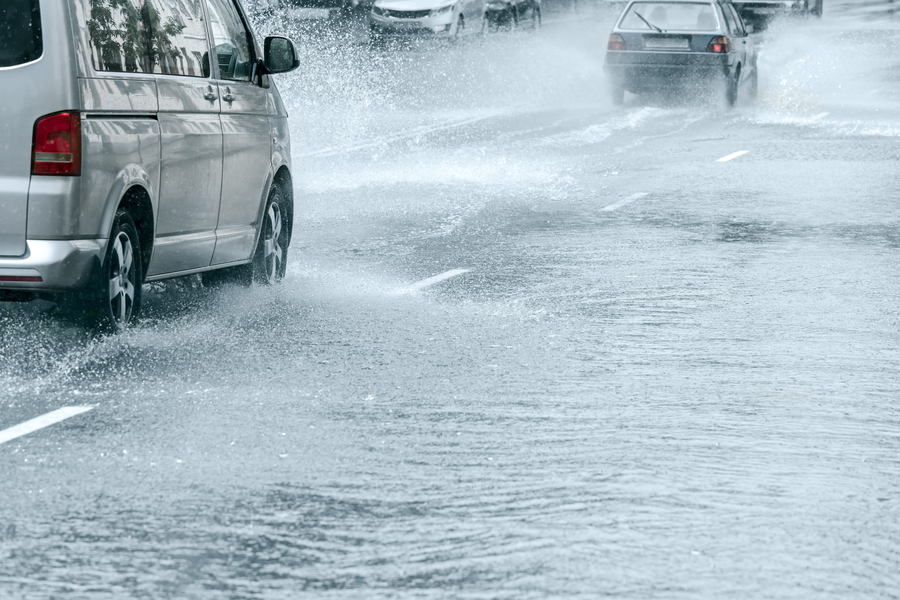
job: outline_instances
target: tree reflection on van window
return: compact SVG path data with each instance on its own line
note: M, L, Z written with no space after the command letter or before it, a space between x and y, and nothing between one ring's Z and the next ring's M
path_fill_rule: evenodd
M87 28L91 41L94 68L99 71L169 74L208 77L210 73L206 30L198 0L177 0L165 4L157 0L84 0L87 16Z

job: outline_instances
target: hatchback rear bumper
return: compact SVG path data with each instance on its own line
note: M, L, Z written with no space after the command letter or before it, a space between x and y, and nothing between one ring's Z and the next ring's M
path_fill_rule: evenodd
M105 251L107 239L87 240L27 240L27 252L22 257L10 258L0 257L0 292L7 290L20 292L43 293L65 292L83 288L87 283L95 265L99 265ZM0 300L5 295L0 293Z
M675 86L687 86L696 81L722 80L732 75L733 66L729 64L727 55L718 55L710 53L683 53L633 52L608 52L604 72L617 83L630 91L634 91Z

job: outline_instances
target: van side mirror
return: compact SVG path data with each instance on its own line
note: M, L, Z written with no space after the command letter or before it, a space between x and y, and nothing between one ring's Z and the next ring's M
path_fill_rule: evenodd
M270 36L265 38L264 45L264 55L263 64L266 73L272 74L288 72L297 68L300 63L291 40L285 37L277 36Z

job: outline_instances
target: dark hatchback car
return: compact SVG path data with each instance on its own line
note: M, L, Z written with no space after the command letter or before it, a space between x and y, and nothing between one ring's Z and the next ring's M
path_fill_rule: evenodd
M523 26L537 30L541 24L541 0L487 0L485 16L489 27L494 29L505 26L511 29Z
M622 104L625 91L637 94L674 88L695 88L722 95L728 107L736 104L740 87L746 86L751 97L755 97L757 90L757 53L752 39L731 1L718 0L676 0L656 1L634 0L627 5L610 34L604 69L610 79L613 104Z

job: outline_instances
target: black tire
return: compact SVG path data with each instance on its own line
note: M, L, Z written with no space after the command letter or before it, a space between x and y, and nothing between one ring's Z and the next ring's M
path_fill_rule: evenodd
M386 44L385 38L381 35L374 32L370 30L368 36L368 47L373 50L380 50L385 48Z
M724 99L726 108L733 108L736 104L738 99L740 71L737 71L733 77L726 79L724 88Z
M540 29L541 25L541 13L539 8L533 5L532 10L532 16L531 29L536 32Z
M87 288L75 298L80 313L92 325L103 331L116 332L125 328L140 314L141 292L143 280L141 248L138 232L132 217L125 209L119 209L115 216L110 237L103 260L92 276Z
M465 23L462 15L460 15L457 20L456 27L455 31L452 38L454 41L458 41L461 35L465 30Z
M250 264L253 282L265 285L270 285L279 281L285 277L289 239L289 224L287 220L287 209L281 192L277 186L272 186L262 220L257 247L253 259Z
M753 72L750 79L748 86L748 96L751 101L755 102L758 97L758 68L754 68Z
M615 106L622 106L624 102L625 89L623 85L618 83L614 83L610 92L612 104Z

